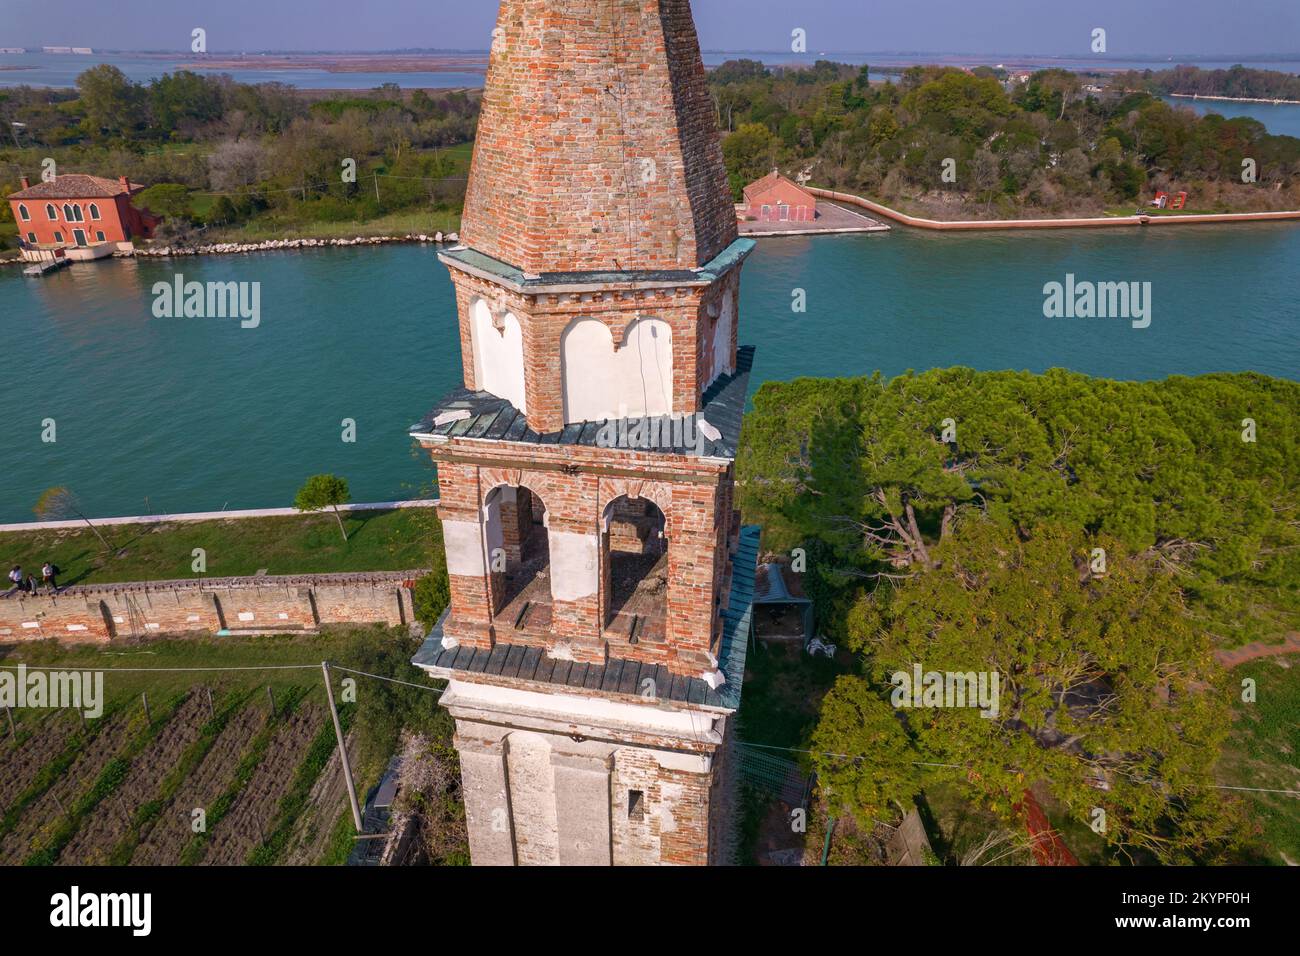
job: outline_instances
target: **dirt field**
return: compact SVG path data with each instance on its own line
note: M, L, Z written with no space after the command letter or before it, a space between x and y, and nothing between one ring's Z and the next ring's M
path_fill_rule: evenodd
M263 842L270 833L281 799L290 787L296 769L326 717L325 708L315 703L301 705L289 720L277 729L262 760L228 812L217 824L202 865L243 865L252 850Z
M0 766L4 769L0 775L0 814L4 813L26 790L44 767L62 753L74 731L80 728L79 720L70 713L58 712L49 715L37 723L32 732L20 745L14 745L12 738L6 737L4 744L0 749Z
M207 701L202 693L191 693L165 726L134 761L128 774L121 784L92 811L59 857L59 864L101 865L108 863L111 852L128 834L141 807L155 798L166 776L178 763L187 748L197 740L208 717Z
M193 837L191 813L196 808L208 808L219 798L234 774L248 746L265 725L268 712L266 705L259 699L249 703L231 717L206 755L163 810L137 848L131 860L131 865L173 865L179 863L182 850Z
M0 841L0 865L20 865L30 854L42 848L56 825L73 808L78 797L90 790L101 772L143 726L142 713L120 714L107 718L108 724L97 732L66 772L24 812L16 827Z
M342 813L349 813L346 786L336 747L327 764L311 790L307 812L300 815L289 842L289 848L282 862L286 865L314 865L320 861L326 850L336 821ZM349 755L354 767L358 756L355 732L345 737ZM364 800L366 794L358 793L358 800Z

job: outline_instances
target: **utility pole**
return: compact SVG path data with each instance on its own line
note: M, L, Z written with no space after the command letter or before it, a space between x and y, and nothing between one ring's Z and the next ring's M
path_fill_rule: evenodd
M322 669L327 697L337 741L342 768L357 833L362 833L363 829L362 817L357 798L355 786L338 715L332 688L330 671L328 661L322 661Z

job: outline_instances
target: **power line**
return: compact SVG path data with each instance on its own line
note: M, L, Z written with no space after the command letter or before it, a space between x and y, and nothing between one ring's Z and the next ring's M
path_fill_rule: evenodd
M320 664L304 664L133 668L115 668L12 664L0 664L0 669L16 670L20 667L29 671L57 671L86 670L119 673L152 673L245 672L318 669ZM855 755L735 740L736 746L854 760L866 760L868 755ZM332 669L426 691L439 695L446 689L412 682L337 665L331 665ZM1204 784L1203 788L1242 792L1267 793L1300 797L1300 790L1265 788ZM911 765L947 769L966 770L971 768L961 765L923 761L911 761ZM691 717L691 733L697 744L705 745ZM1140 783L1146 782L1129 777Z
M766 749L853 760L867 760L867 755L854 755L830 752L824 752L807 749L737 741L737 746ZM1272 793L1296 796L1300 796L1300 790L1273 789L1203 784L1203 788L1263 793ZM970 770L968 766L924 761L911 761L911 765L961 770ZM1133 777L1124 771L1117 771L1139 783L1151 783Z
M379 680L423 690L430 691L437 694L442 694L446 688L437 688L427 685L415 683L394 678L353 669L331 663L331 669L361 675Z

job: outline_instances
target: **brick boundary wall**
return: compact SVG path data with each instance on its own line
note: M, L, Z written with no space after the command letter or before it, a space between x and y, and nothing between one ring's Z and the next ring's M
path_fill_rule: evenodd
M54 594L28 595L14 590L0 595L0 643L53 639L70 643L105 642L120 638L199 632L213 633L314 632L326 625L408 625L414 621L412 590L415 579L428 572L419 569L406 571L207 578L69 586Z
M914 217L865 198L822 188L807 186L808 191L820 198L842 202L861 207L908 226L939 231L1128 227L1154 225L1256 222L1296 220L1300 218L1300 210L1244 213L1198 214L1163 216L1140 214L1129 216L1086 218L997 220L966 220L944 221Z

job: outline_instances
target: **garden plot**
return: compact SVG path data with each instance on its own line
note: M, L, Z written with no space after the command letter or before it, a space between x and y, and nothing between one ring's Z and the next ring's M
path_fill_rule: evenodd
M216 825L211 842L202 863L206 865L240 865L245 863L251 851L264 842L270 833L278 813L280 802L291 786L297 768L326 718L325 708L314 704L301 704L284 724L276 730L270 741L265 754L229 810Z
M82 824L59 858L61 864L95 865L108 863L113 850L125 839L135 840L131 831L144 807L157 796L165 777L177 764L188 747L198 740L208 716L207 702L202 692L192 692L158 734L134 760L128 773L119 786L95 807Z
M77 718L70 713L59 711L34 722L35 726L19 731L24 737L18 743L7 737L0 753L0 815L4 814L34 782L41 770L62 754L79 725Z
M141 841L131 860L131 865L174 865L180 862L182 852L194 837L192 822L194 809L210 809L225 791L253 740L266 724L269 709L259 700L254 700L234 713L196 769L184 782Z
M105 768L144 726L143 712L120 713L103 718L108 723L91 737L68 769L39 797L25 809L15 828L0 840L0 865L21 864L32 854L46 846L59 823L74 810L78 799L89 792Z
M349 812L346 783L337 749L335 747L326 766L314 783L308 799L308 810L299 817L295 824L289 843L290 849L282 862L287 865L313 865L319 862L326 852L335 824L341 813ZM356 766L359 754L356 733L348 733L345 739L351 763Z

